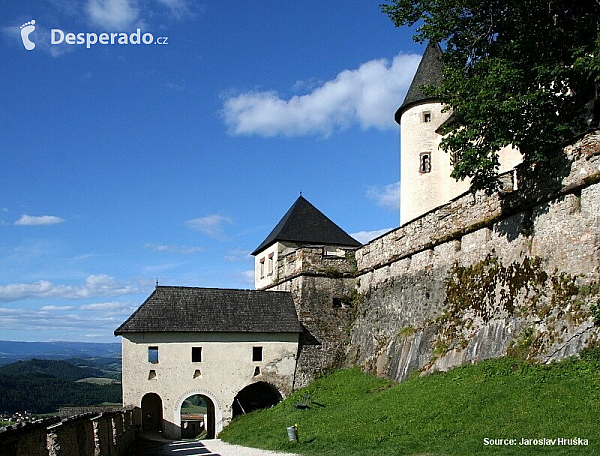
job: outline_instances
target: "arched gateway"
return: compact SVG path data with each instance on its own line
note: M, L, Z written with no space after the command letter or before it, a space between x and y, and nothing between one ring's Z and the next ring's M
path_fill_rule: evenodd
M236 394L242 404L247 400L250 408L255 400L245 398L247 392L259 387L259 393L268 398L268 404L281 398L281 394L262 380L266 379L284 392L292 392L299 338L302 328L298 321L291 294L287 292L170 287L158 286L152 294L114 333L122 336L123 370L123 402L125 406L140 406L162 422L160 429L165 437L177 439L188 432L192 434L202 426L210 436L216 436L231 419L235 412L232 408ZM184 402L191 396L200 396L203 414L184 413L188 417L182 420L181 411ZM156 422L147 417L145 428L157 429Z

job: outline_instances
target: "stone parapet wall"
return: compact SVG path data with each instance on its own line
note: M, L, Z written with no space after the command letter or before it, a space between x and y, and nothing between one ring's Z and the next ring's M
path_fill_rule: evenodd
M431 249L438 245L461 237L482 227L491 227L503 218L533 207L543 202L574 191L600 179L600 159L598 152L600 141L600 131L584 136L580 141L564 149L565 154L556 157L546 165L547 169L540 167L529 169L522 167L499 176L498 191L489 196L480 191L475 194L467 193L372 241L355 252L356 264L360 274L380 268L424 250Z
M347 363L400 381L415 373L446 369L464 363L508 354L546 362L578 353L582 348L599 343L600 332L593 314L595 306L600 306L600 137L597 131L582 138L550 161L545 168L523 169L502 176L500 191L490 195L483 193L465 195L377 239L356 251L358 304L347 350Z
M324 248L319 246L311 247L305 247L299 248L279 257L276 267L276 283L287 280L300 275L312 274L336 278L355 273L356 269L354 257L354 250L339 250L341 256L328 256L324 255Z
M0 432L0 455L5 456L69 456L73 455L90 456L118 456L123 454L134 445L141 422L141 412L139 408L132 408L116 411L99 413L89 413L64 419L52 418L22 425L5 427Z

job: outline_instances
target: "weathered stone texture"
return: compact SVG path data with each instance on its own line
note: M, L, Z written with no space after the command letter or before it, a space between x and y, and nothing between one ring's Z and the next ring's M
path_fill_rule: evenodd
M87 456L116 456L124 454L130 450L135 441L138 425L141 420L139 409L121 409L123 410L98 414L94 413L71 417L63 420L55 419L43 420L25 425L6 428L0 432L0 455L5 456L70 456L74 455Z
M402 380L414 373L444 370L456 365L509 354L547 361L571 355L600 339L599 329L593 325L590 306L600 301L600 241L598 233L600 212L600 135L591 133L576 144L565 149L565 155L554 157L547 169L522 169L504 176L500 191L490 196L467 194L381 237L356 251L358 303L357 317L352 327L347 353L349 363L378 374Z

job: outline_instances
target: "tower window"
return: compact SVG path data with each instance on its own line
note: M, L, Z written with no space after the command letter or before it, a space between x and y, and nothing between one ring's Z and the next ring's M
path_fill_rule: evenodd
M265 276L265 259L263 258L261 259L260 260L260 278L264 278Z
M422 114L422 121L423 123L427 123L431 122L432 118L432 115L430 111L424 111Z
M272 252L268 257L268 275L272 275L273 274L274 266L274 255Z
M431 153L427 152L423 153L421 153L419 157L419 172L422 173L429 173L431 170Z
M263 360L263 356L262 347L253 347L252 360L253 361L261 361Z

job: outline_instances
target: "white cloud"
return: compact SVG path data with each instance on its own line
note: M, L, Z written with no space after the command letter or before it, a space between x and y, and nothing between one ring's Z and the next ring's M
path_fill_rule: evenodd
M129 302L122 302L115 301L111 302L104 302L87 304L79 306L79 310L92 311L109 311L113 314L123 314L128 315L132 313L138 306Z
M146 244L146 248L148 248L155 251L179 254L191 254L200 252L204 251L204 248L197 246L182 246L174 245L154 244L150 243Z
M193 16L193 15L186 0L158 0L159 3L167 7L170 11L172 16L176 19L180 19L186 16Z
M376 201L379 206L391 211L398 211L400 202L399 191L400 193L400 183L399 181L395 183L389 184L382 188L374 186L367 189L366 196L371 199Z
M44 311L58 311L71 310L75 307L73 306L63 306L51 305L48 305L44 306L39 310Z
M77 286L69 285L58 285L46 280L41 280L35 283L30 284L24 283L16 283L0 286L0 301L14 301L32 298L59 298L76 300L104 296L116 296L137 293L137 288L119 282L110 276L104 275L89 275L83 284Z
M352 237L363 244L365 244L378 237L392 230L394 228L385 228L385 229L369 231L362 231L350 234Z
M108 29L119 30L124 30L132 25L138 19L139 9L135 7L132 1L128 0L89 0L86 7L86 11L92 24Z
M41 216L32 216L23 214L15 223L15 225L28 226L50 225L62 223L65 221L64 219L56 216L51 216L47 215Z
M413 54L398 54L391 62L385 58L368 61L355 70L345 70L339 73L335 79L325 82L306 95L295 95L288 99L281 98L275 91L252 91L226 98L222 112L224 120L232 135L255 135L270 137L279 135L288 136L297 136L309 134L329 135L336 130L344 129L356 124L365 129L371 128L384 129L397 128L393 118L393 114L404 97L421 57Z
M210 215L190 220L186 224L193 229L199 231L208 236L215 239L222 239L226 238L223 230L225 225L229 225L233 223L232 219L228 217L217 214Z
M244 261L252 259L251 252L250 250L240 249L233 249L229 250L228 254L224 256L225 261L234 262L240 261Z
M253 270L247 270L240 273L243 283L251 285L254 285L255 273L256 272L252 269Z

